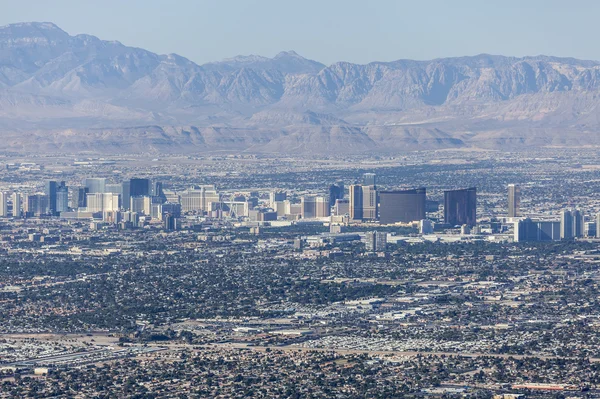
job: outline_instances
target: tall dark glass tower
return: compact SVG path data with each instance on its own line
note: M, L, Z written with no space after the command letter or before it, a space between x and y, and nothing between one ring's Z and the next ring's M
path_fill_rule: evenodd
M56 201L57 189L58 185L56 181L46 181L45 188L45 193L48 198L47 205L45 212L52 215L56 214Z
M333 184L329 186L329 203L334 205L337 199L343 199L344 197L344 186L343 182L338 182L337 184Z
M444 193L444 222L453 226L460 225L465 225L472 226L476 225L476 209L477 205L476 194L476 187L471 188L446 191Z
M130 181L130 191L129 193L130 197L145 196L149 196L151 189L151 183L149 179L133 178Z
M425 219L426 215L426 188L419 188L417 189L398 191L383 191L379 192L380 204L379 210L380 214L380 223L385 224L390 224L399 222L406 223Z

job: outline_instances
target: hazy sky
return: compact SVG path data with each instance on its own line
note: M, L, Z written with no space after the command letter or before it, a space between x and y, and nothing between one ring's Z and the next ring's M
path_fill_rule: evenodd
M271 56L283 50L294 50L304 56L328 64L341 60L362 63L373 61L388 61L402 58L423 59L484 53L521 56L543 54L600 60L600 47L597 43L600 32L600 1L592 0L416 0L412 1L392 0L235 0L162 0L43 0L35 1L0 0L0 25L26 21L49 21L55 23L70 34L87 33L108 40L118 40L127 45L140 47L159 53L177 53L199 63L213 61L237 55L257 54Z

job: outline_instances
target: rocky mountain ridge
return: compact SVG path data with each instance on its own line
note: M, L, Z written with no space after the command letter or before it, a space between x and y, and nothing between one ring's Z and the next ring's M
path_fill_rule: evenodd
M506 149L546 146L600 145L600 62L543 56L521 58L486 55L419 61L374 62L364 65L340 62L328 66L302 57L293 51L281 52L273 58L258 56L242 56L201 65L175 54L162 55L87 35L71 36L52 23L21 23L0 27L0 131L4 138L0 151L47 151L174 152L235 151L286 153L339 153L382 152L467 147Z

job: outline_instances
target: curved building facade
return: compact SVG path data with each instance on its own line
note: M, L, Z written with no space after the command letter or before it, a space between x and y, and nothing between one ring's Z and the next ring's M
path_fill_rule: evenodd
M418 188L418 189L395 191L382 191L379 193L380 201L380 223L385 224L391 224L400 222L405 223L422 220L426 218L426 188Z

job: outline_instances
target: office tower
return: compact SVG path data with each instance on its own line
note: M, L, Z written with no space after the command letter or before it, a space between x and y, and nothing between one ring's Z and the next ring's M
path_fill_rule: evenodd
M55 211L57 213L67 212L69 209L69 199L68 188L65 184L65 182L61 182L61 184L57 187L56 191L56 195L55 197L56 201L55 206L56 206Z
M122 183L122 205L124 209L129 210L130 208L130 197L131 199L130 192L130 188L131 186L130 181L126 181Z
M596 215L596 238L600 238L600 213Z
M419 188L417 189L398 191L382 191L379 193L380 201L380 220L381 224L391 224L401 222L406 223L423 220L426 216L426 188Z
M90 194L99 193L103 193L105 192L106 180L105 178L87 178L83 180L83 185L88 188L88 193Z
M105 212L118 211L119 209L120 196L118 194L108 193L92 193L87 195L87 206L86 208L88 212Z
M131 196L130 201L130 208L132 212L133 212L150 216L152 210L151 208L152 204L150 196Z
M514 222L514 242L541 241L557 241L561 239L561 222L549 221L533 221L528 218Z
M303 219L316 218L316 196L301 196L301 216Z
M284 191L271 191L269 194L269 204L272 208L274 207L276 202L281 202L286 200L287 198L287 193Z
M201 187L187 190L180 195L180 199L183 212L203 212L209 209L211 203L220 203L220 194L215 190L214 186L209 185L207 186L199 186Z
M330 205L334 205L336 201L336 200L345 198L344 197L344 186L343 182L338 182L337 184L333 184L329 186L329 201Z
M72 208L77 209L82 208L86 208L87 206L87 201L88 187L82 186L78 186L80 187L74 187L72 190Z
M337 199L335 202L334 208L334 212L336 216L342 216L350 213L350 201L347 199Z
M472 226L476 225L476 207L477 202L476 197L476 187L471 188L445 191L444 194L444 220L446 224L450 224L451 226L464 225Z
M0 192L0 217L7 217L8 215L8 194L4 192Z
M362 186L358 185L349 185L349 214L351 220L363 220L363 203Z
M137 178L131 178L130 181L129 194L131 197L146 196L151 196L151 183L149 179Z
M376 187L376 174L372 173L364 173L363 176L363 186L371 186Z
M14 192L12 195L12 214L14 218L18 218L21 217L22 199L22 197L20 193Z
M25 207L25 212L27 216L40 216L47 213L48 205L48 196L43 194L33 194L31 195L27 195L24 205Z
M373 184L368 186L362 186L362 206L363 204L362 214L363 220L376 220L378 216L378 201L376 188Z
M45 181L45 194L48 198L47 208L45 213L52 215L56 215L56 197L57 189L58 185L56 181ZM61 183L64 184L64 182Z
M560 239L570 239L583 236L584 221L583 214L578 210L565 209L561 212L560 227Z
M365 240L366 250L370 252L378 252L386 250L387 240L387 233L383 232L372 231L365 233Z
M508 184L508 217L519 217L520 195L520 186L513 184Z
M315 209L316 215L314 215L318 218L329 217L330 215L330 209L329 198L322 196L317 196L316 199Z

